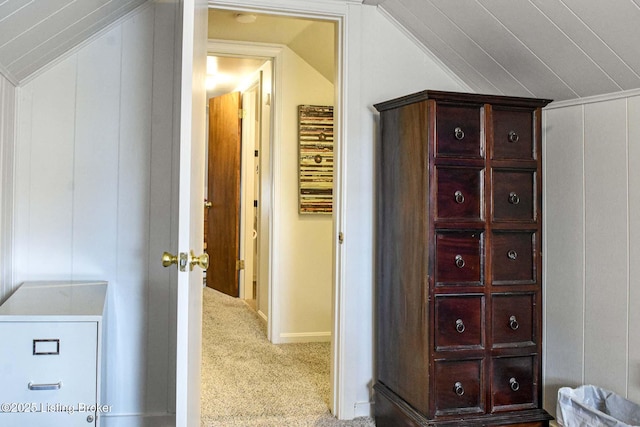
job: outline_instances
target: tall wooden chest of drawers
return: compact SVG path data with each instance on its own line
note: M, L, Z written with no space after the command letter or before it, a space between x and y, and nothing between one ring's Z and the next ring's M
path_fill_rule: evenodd
M106 307L107 282L47 282L25 282L0 307L0 426L7 427L37 426L60 427L101 426L101 415L111 411L111 406L101 403L102 393L101 374L104 361L102 353L103 319Z
M550 100L425 91L379 104L381 136L377 152L377 186L376 359L375 410L377 427L424 426L547 426L551 417L541 408L541 336L542 332L541 291L542 173L541 144L541 110Z

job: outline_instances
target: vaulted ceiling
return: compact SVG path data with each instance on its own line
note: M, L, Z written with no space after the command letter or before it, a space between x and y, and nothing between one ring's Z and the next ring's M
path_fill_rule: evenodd
M530 96L562 100L640 88L640 0L364 0L368 4L376 4L386 14L405 28L421 43L474 90L479 92L523 96Z
M364 0L365 4L375 5L441 62L477 92L549 98L562 100L640 88L640 0ZM17 85L42 67L147 0L0 0L0 73Z
M147 0L0 0L0 73L16 85L40 68L146 1Z

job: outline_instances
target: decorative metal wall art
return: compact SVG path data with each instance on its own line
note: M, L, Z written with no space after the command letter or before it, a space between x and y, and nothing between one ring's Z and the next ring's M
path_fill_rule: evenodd
M332 214L333 178L333 144L333 106L326 106L300 105L298 109L299 125L299 214Z

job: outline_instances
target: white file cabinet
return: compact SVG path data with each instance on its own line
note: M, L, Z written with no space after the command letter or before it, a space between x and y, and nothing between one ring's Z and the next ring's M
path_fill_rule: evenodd
M0 427L71 427L100 426L100 416L112 409L101 402L102 346L103 321L106 305L107 282L25 282L0 308Z

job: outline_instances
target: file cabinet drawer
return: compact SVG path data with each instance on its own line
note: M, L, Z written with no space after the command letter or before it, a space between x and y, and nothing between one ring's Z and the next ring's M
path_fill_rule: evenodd
M0 327L0 376L4 384L0 388L0 402L27 402L69 405L76 406L80 403L96 404L97 326L96 322L1 322Z

